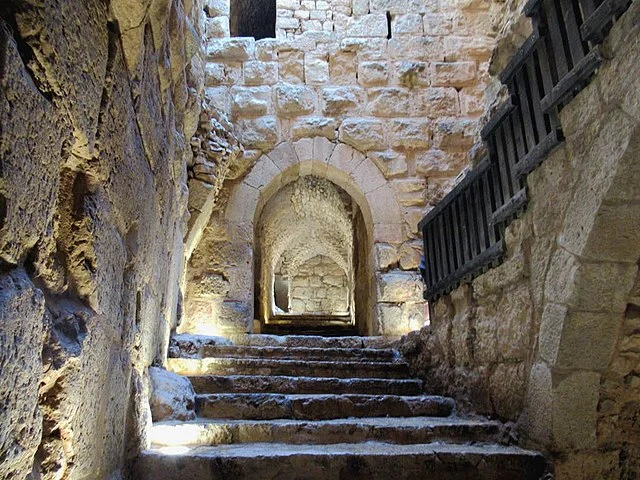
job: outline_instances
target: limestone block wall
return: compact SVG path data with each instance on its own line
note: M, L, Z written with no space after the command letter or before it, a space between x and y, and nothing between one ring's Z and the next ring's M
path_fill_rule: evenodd
M0 298L0 479L43 478L124 478L126 462L144 446L149 415L147 371L150 364L162 364L179 305L187 205L187 167L193 164L189 141L197 130L204 85L204 58L201 44L205 26L202 1L49 0L1 3L0 8Z
M405 337L403 351L435 392L451 394L478 412L516 422L521 443L550 452L554 457L557 479L611 479L634 478L640 475L640 401L640 333L638 321L639 302L640 218L640 81L640 3L634 2L613 29L603 48L607 59L590 85L563 109L560 116L566 141L528 178L530 203L524 215L508 227L506 238L508 250L506 262L433 304L432 326Z
M323 313L336 315L340 314L344 315L349 312L349 288L347 275L336 263L327 257L319 256L311 259L301 265L291 279L291 312L296 313Z
M485 97L490 59L496 36L505 23L505 14L516 2L441 1L419 0L392 2L370 0L278 1L278 34L276 39L231 38L225 27L230 9L229 2L219 0L207 2L208 32L206 78L208 102L229 116L246 151L238 163L243 167L225 187L223 199L209 226L210 234L224 232L221 239L206 239L190 264L189 283L197 283L204 269L215 270L230 285L228 303L234 300L245 316L252 314L251 264L234 257L213 266L205 262L208 254L236 236L229 224L240 225L241 237L251 236L254 211L248 206L262 203L245 202L240 210L225 205L224 198L271 196L269 183L281 174L293 164L309 161L333 165L342 183L351 183L363 199L364 210L369 210L370 271L375 272L364 288L377 306L373 331L395 334L421 327L428 319L426 304L421 299L421 284L418 273L421 248L417 225L421 217L452 187L458 174L470 163L469 153L476 139L479 120L495 92ZM187 296L186 317L210 318L218 316L201 299ZM233 252L253 252L251 241L233 247Z

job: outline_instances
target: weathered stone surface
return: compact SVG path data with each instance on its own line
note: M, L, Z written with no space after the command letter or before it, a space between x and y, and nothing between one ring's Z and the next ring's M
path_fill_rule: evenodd
M420 154L416 158L416 171L428 178L440 177L451 178L460 169L464 163L464 159L460 159L452 156L454 158L447 158L447 155L442 150L432 149Z
M378 271L385 271L393 267L398 263L399 259L397 249L392 245L380 243L375 245L376 256L375 254L376 262L376 267Z
M355 376L362 378L382 378L387 379L402 378L406 376L407 369L405 363L358 361L347 362L296 360L277 359L235 358L208 358L202 359L170 358L167 363L170 370L183 375L239 375L244 374L282 376L309 376L339 378L349 378Z
M389 40L388 45L388 52L390 57L396 59L406 59L416 61L440 61L444 60L447 50L442 49L442 44L437 37L429 36L416 37L410 36L399 36ZM450 37L444 37L447 39Z
M553 431L555 439L559 446L569 449L584 448L593 448L596 441L596 431L595 427L596 417L596 410L598 399L598 388L600 380L600 375L592 372L575 372L564 379L553 389Z
M277 121L275 117L268 116L254 119L242 119L237 122L237 127L239 134L239 140L243 145L259 149L268 149L272 147L277 143L278 139Z
M353 21L347 29L346 35L356 37L386 37L388 32L387 29L387 22L386 15L382 14L367 14Z
M323 56L319 56L311 54L304 54L304 69L305 83L313 85L318 84L327 84L330 80L328 60Z
M430 86L430 77L429 66L427 62L406 61L396 63L396 69L399 83L408 88L412 88L416 86Z
M244 63L244 80L247 85L272 85L276 83L278 78L278 64L275 62L270 62L252 61Z
M229 0L205 0L205 7L207 14L211 17L224 16L228 16L230 12L230 4Z
M366 86L372 86L381 85L387 82L388 76L388 67L386 62L379 62L375 61L373 62L361 62L358 66L358 78L359 82Z
M190 381L186 378L166 370L155 367L149 367L149 374L151 381L151 392L150 403L153 420L155 422L165 420L179 420L186 421L195 419L195 393Z
M357 60L355 54L348 52L339 52L330 56L330 63L329 61L331 82L340 85L352 85L356 83L357 77Z
M271 104L271 91L269 87L264 86L262 87L234 87L231 89L232 101L232 110L234 117L245 116L258 116L270 114Z
M401 272L394 271L389 273L380 275L378 286L378 300L382 302L399 303L407 301L422 301L422 294L421 281L417 273Z
M66 136L70 133L52 105L37 88L20 58L17 45L10 35L9 27L2 23L0 27L0 47L6 52L2 58L0 82L0 122L3 126L0 136L0 155L3 165L0 201L2 207L0 215L0 256L4 261L15 264L24 259L27 253L51 225L53 212L48 208L57 201L62 145ZM50 128L41 128L44 124Z
M40 357L33 353L42 351L44 328L44 295L34 287L24 270L20 269L0 276L0 323L3 334L0 338L0 393L4 400L3 419L0 425L0 455L3 459L0 471L1 478L23 478L31 472L34 458L41 440L42 430L42 413L38 404L38 395L40 379L43 369Z
M450 468L464 476L481 480L504 480L528 474L539 477L545 473L543 457L512 447L485 448L472 446L437 445L425 450L424 445L411 445L399 446L373 442L356 446L349 444L332 445L310 452L308 445L291 446L277 443L261 448L256 448L249 445L238 445L227 448L218 447L199 449L182 457L164 455L160 452L147 451L136 466L136 471L142 480L175 476L185 473L198 480L213 469L236 472L240 471L247 479L275 479L283 469L290 471L303 471L309 479L323 479L329 473L337 475L353 469L348 459L354 457L359 459L358 471L365 471L367 478L381 479L401 473L399 479L408 479L421 476L427 467L436 479L450 478ZM359 474L355 478L366 478Z
M212 39L207 44L207 55L211 60L240 61L246 61L253 55L255 47L255 40L248 38L226 38L224 39Z
M242 83L242 63L238 62L233 62L222 64L208 62L206 66L206 86L229 85L237 85Z
M429 148L431 140L430 124L428 121L410 120L394 120L391 126L392 144L394 148L419 149L425 149Z
M280 81L291 83L304 83L305 74L304 69L304 53L300 51L284 51L278 53L279 69L279 75Z
M338 122L332 118L322 117L306 117L298 120L292 127L292 136L294 140L302 138L321 136L333 140L337 139Z
M35 7L28 8L21 6L16 13L17 33L22 36L37 57L36 64L30 65L36 79L48 93L53 94L68 112L74 131L73 152L83 157L95 154L96 128L99 116L101 99L107 67L108 53L108 34L106 21L107 10L105 5L97 1L81 1L59 2L50 1ZM71 29L82 33L74 36L69 36L66 29ZM59 138L54 134L53 138Z
M289 117L305 115L313 112L317 101L315 92L309 86L289 85L277 85L275 93L278 114L283 117Z
M357 87L331 87L323 89L323 99L324 103L323 110L325 114L332 115L336 115L356 112L364 103L365 94L363 90Z
M451 86L458 87L465 87L473 84L475 79L476 71L476 62L434 62L432 65L432 86L447 87Z
M226 301L214 303L213 310L213 315L217 326L224 332L229 332L236 333L249 331L251 326L252 318L251 319L252 309L246 303L237 301Z
M252 421L239 422L219 420L194 424L162 423L154 426L151 433L151 439L154 447L175 445L175 439L180 438L192 430L197 430L199 435L194 435L189 444L193 446L219 445L233 443L233 438L242 438L246 443L276 442L299 444L312 440L320 445L340 443L347 440L351 443L374 441L405 444L410 443L426 443L447 438L482 439L486 441L492 439L499 440L500 425L495 422L451 418L449 419L411 417L402 419L394 418L374 418L359 419L340 419L317 422L300 420Z
M382 122L363 118L351 118L344 121L340 130L340 140L359 150L374 150L384 147L384 126Z
M401 248L399 253L400 267L404 270L418 270L421 262L423 251L423 247L422 242L406 242Z
M206 34L208 39L215 38L222 38L230 36L229 21L228 17L221 16L223 17L211 18L207 19Z
M421 15L416 13L406 14L397 15L392 23L392 31L394 35L422 35L423 31L423 20Z
M0 187L0 246L5 263L2 292L3 343L0 356L5 401L0 438L3 478L23 478L29 474L41 478L121 478L126 457L134 457L143 445L148 400L141 374L154 361L162 361L170 328L175 325L183 254L183 228L187 205L187 163L192 160L188 141L197 129L204 81L204 68L197 39L204 35L201 5L190 10L198 18L188 19L181 2L141 2L140 6L114 2L110 12L104 2L47 2L21 3L2 9L0 84L2 183ZM30 277L37 278L46 296L36 290ZM197 162L200 173L208 164ZM12 25L11 34L5 27L5 20Z
M210 394L198 396L197 407L200 415L207 418L225 418L264 419L283 418L306 419L329 419L344 416L353 417L376 416L386 415L400 417L425 416L447 416L451 413L453 406L451 399L425 396L405 397L386 395L381 396L361 395L301 395L291 396L280 394Z
M368 152L367 155L378 167L387 178L401 176L407 173L408 171L407 159L405 154L391 150L378 152Z

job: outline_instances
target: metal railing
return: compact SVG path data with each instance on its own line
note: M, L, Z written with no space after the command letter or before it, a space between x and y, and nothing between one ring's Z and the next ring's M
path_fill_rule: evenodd
M599 45L615 21L629 6L631 0L530 0L525 6L524 13L532 18L533 32L500 75L501 81L508 87L509 97L480 132L489 154L433 209L420 222L424 245L424 262L425 299L432 301L501 262L505 252L504 232L507 225L525 210L527 202L526 176L541 163L563 139L557 112L587 85L603 59Z

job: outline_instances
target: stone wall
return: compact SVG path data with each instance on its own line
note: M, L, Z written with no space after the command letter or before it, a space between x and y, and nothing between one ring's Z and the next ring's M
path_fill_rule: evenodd
M0 421L0 479L43 478L122 478L125 462L136 455L145 442L145 429L149 421L147 372L150 364L162 364L179 306L183 256L183 237L187 228L187 168L193 173L193 154L188 142L197 131L204 84L202 38L205 28L202 1L53 0L3 1L0 9L0 260L0 396L3 400Z
M640 2L634 2L614 28L604 45L606 60L590 85L563 109L560 116L566 139L528 179L529 204L526 212L506 229L507 254L505 262L433 304L432 326L405 337L403 350L417 372L421 372L433 392L451 394L478 412L515 422L522 443L551 453L555 461L557 479L626 479L640 476L640 401L640 339L638 323L638 266L640 258L640 135L640 69Z
M421 284L418 273L421 247L417 225L420 219L453 185L457 176L470 162L469 152L476 139L479 120L497 93L485 96L490 58L499 31L505 28L506 16L519 2L450 1L432 2L424 0L391 2L370 0L278 1L278 39L228 38L229 2L218 0L208 2L207 100L230 117L245 148L238 171L225 186L218 212L213 215L207 231L219 238L204 239L192 261L188 282L197 282L206 260L224 245L230 255L215 267L229 285L229 301L243 310L245 330L252 329L253 306L252 261L246 263L235 254L256 254L252 240L256 208L261 208L274 190L288 183L293 175L326 174L323 164L335 167L332 181L353 195L364 214L366 248L360 258L374 279L361 297L371 297L373 317L364 331L398 335L428 322L427 308L421 297ZM209 307L186 300L186 315L213 318ZM306 162L318 162L315 172L297 165ZM293 26L284 32L286 22Z
M349 313L349 297L348 280L345 272L330 258L322 256L317 256L302 264L291 278L291 313L324 313L334 315L344 315Z

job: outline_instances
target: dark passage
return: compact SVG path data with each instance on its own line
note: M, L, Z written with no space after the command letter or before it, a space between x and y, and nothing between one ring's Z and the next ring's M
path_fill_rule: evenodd
M276 0L231 0L231 7L230 29L232 37L253 37L257 40L264 38L275 38Z

